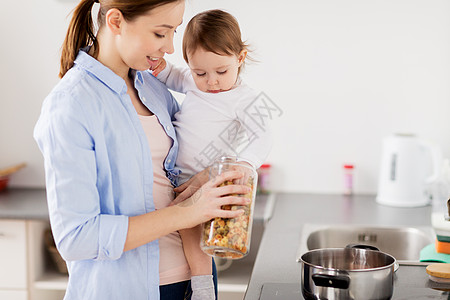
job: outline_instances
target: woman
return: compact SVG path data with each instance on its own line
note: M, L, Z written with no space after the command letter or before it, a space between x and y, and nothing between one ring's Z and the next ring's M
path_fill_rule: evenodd
M215 217L233 218L243 213L242 211L223 211L220 206L227 204L247 205L245 198L228 196L233 193L244 194L249 190L244 186L217 187L223 182L241 177L239 172L227 173L205 184L187 200L174 206L158 209L156 196L171 194L172 190L159 190L154 170L163 168L172 184L176 184L178 172L174 167L178 145L171 121L179 107L167 89L146 70L154 68L165 53L173 53L173 35L184 14L184 1L130 0L101 0L98 18L99 30L95 37L91 15L94 0L82 0L75 10L62 50L60 81L45 100L34 134L45 160L46 182L51 226L58 249L68 264L69 278L65 299L90 300L109 299L159 299L159 248L158 239L183 228L190 228ZM160 165L152 163L152 146L167 145L167 153ZM140 118L154 116L160 125L147 132L143 128ZM194 291L198 285L192 281Z

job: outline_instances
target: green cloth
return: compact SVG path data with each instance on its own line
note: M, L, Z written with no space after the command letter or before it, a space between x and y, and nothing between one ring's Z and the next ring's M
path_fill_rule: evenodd
M421 250L420 255L420 261L423 262L431 262L446 263L450 263L450 254L438 253L437 253L435 248L435 244L433 243L428 245Z

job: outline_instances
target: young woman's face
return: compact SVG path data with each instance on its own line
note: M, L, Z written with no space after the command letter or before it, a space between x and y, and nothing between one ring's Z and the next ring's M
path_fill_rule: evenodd
M230 90L236 82L238 75L239 68L244 60L246 52L243 51L239 57L232 55L221 55L199 48L193 53L188 55L189 66L196 85L199 90L210 93L217 93Z
M174 52L173 39L177 27L182 23L185 6L185 0L179 1L163 5L152 10L148 13L128 22L122 22L122 27L119 35L116 35L116 44L122 61L130 68L142 71L150 68L154 68L158 63L158 59L162 58L166 53L170 54Z

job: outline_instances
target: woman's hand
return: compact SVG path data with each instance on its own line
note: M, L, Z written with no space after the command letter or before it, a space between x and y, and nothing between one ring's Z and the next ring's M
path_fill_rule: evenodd
M175 205L189 198L209 180L209 168L207 168L193 176L187 181L181 185L175 188L174 187L174 192L179 195L174 199L170 205Z
M247 194L252 190L248 186L237 184L224 185L220 187L224 182L238 180L244 176L244 172L234 171L228 171L207 182L190 197L186 200L174 206L157 210L141 215L129 217L129 223L127 237L124 247L124 251L131 250L157 239L174 231L193 227L212 219L216 217L227 218L237 218L245 212L241 209L237 210L224 210L221 206L230 205L246 206L251 202L250 198L238 196Z
M227 218L237 218L245 212L242 210L223 210L221 206L228 205L239 205L244 206L249 204L251 200L245 197L237 196L249 193L252 189L248 186L235 184L230 185L220 186L223 182L236 180L241 178L245 175L241 172L235 171L229 171L219 175L206 183L200 188L199 188L190 198L176 205L182 207L190 207L194 208L190 217L192 218L192 227L216 217Z
M178 187L174 188L174 192L177 194L176 198L172 201L170 205L175 205L189 198L201 187L209 180L210 174L210 167L205 168L205 169L193 176L187 181ZM246 184L248 181L250 176L249 169L240 167L238 165L232 167L231 170L243 172L244 176L236 180L232 183L239 184ZM237 163L249 167L253 167L251 164L244 161L241 161Z

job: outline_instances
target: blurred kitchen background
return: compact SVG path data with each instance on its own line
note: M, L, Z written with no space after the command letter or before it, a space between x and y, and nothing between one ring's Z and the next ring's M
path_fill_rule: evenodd
M248 64L243 74L244 79L256 89L264 92L283 112L273 117L275 143L268 162L272 164L271 188L276 191L318 193L341 193L343 188L342 173L343 164L355 164L354 192L360 194L376 194L381 156L382 138L393 133L413 133L440 146L444 157L450 157L450 0L329 0L299 1L285 0L274 1L238 0L187 0L185 22L178 30L175 41L176 53L167 57L171 62L183 65L181 42L185 24L195 13L212 8L222 8L236 16L240 23L244 36L255 51L251 55L259 62ZM3 45L0 49L0 85L2 92L0 115L0 167L26 162L28 166L11 178L11 187L44 187L44 175L42 157L32 137L33 128L39 114L42 101L58 81L60 47L64 38L71 12L78 1L62 0L24 0L20 1L3 1L0 11L0 34Z

